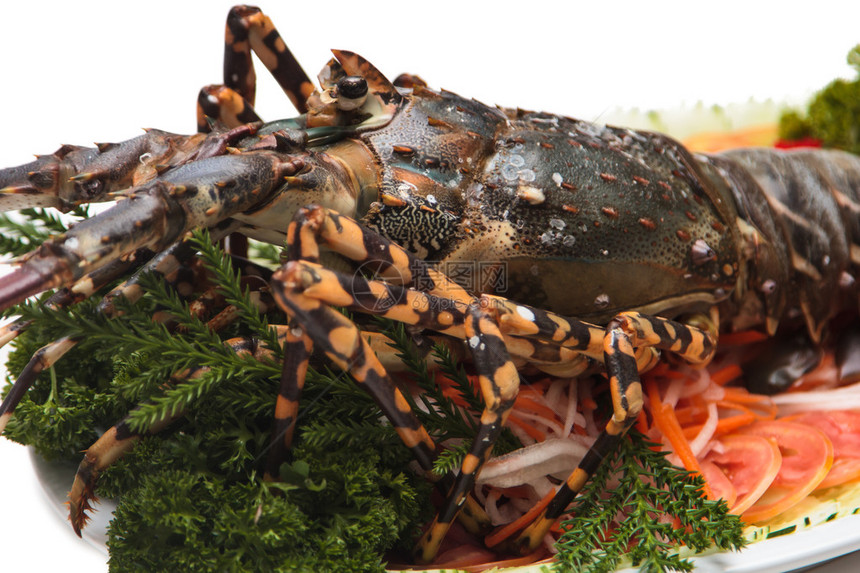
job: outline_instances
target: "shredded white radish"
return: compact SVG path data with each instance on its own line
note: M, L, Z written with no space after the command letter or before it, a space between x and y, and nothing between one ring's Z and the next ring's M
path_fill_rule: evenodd
M501 495L500 490L493 490L488 495L485 507L488 516L494 526L512 522L519 517L523 513L510 503L507 503L500 506L498 505Z
M537 440L530 435L523 429L519 426L515 424L508 423L506 426L523 445L526 446L531 445L537 443Z
M695 456L699 457L707 444L710 442L717 427L718 421L718 414L717 405L713 402L707 404L708 417L696 437L689 442L691 450Z
M843 410L860 408L860 382L851 385L838 388L818 391L794 392L773 396L772 400L779 408L779 415L783 416L805 411L818 410Z
M577 384L571 382L567 384L568 400L565 410L565 414L562 435L567 437L570 433L573 426L578 422L583 427L585 427L585 420L583 415L577 413L577 407L578 403L577 398Z
M562 398L567 386L571 385L571 379L560 379L554 380L549 386L544 396L544 403L549 406L552 407L557 404Z
M704 393L711 384L711 378L707 371L703 369L691 369L689 372L692 379L684 381L680 390L679 398L688 398L692 396Z
M600 431L594 419L594 410L585 409L583 413L586 431L589 435L596 435ZM579 394L581 397L581 401L588 401L593 400L592 393L592 384L590 380L579 380Z
M587 451L587 447L576 441L564 439L549 439L545 441L531 445L488 461L484 466L477 480L478 485L489 485L502 488L532 483L535 479L560 472L566 477L578 464Z
M674 408L681 396L686 380L682 379L672 379L668 385L665 394L662 399L662 402L669 405Z
M523 418L537 422L553 432L558 437L562 437L563 433L562 426L555 421L536 413L520 410L517 411L517 416Z

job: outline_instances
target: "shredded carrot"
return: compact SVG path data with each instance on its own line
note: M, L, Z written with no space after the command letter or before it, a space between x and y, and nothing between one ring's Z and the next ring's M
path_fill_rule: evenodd
M647 435L649 427L648 426L647 416L643 408L639 413L635 424L638 431L644 435Z
M715 372L710 375L712 382L718 385L723 386L727 383L741 377L743 373L739 365L732 363Z
M531 437L540 442L546 440L546 434L521 418L514 413L511 413L508 418L508 422L512 423L518 426Z
M761 332L753 330L746 330L748 331L733 332L735 333L722 334L719 339L720 346L742 346L766 340L768 336Z
M558 417L555 411L551 408L521 394L516 397L514 408L533 412L548 419L557 421Z
M769 399L767 396L751 393L745 389L736 387L727 387L725 391L724 399L729 401L748 404L758 403Z
M755 422L760 417L751 411L747 413L740 414L724 418L719 420L714 431L714 436L718 436L723 435ZM702 429L705 424L695 424L697 425L685 426L683 429L684 436L689 439L695 438Z
M518 485L520 486L502 487L497 489L504 495L509 498L526 498L530 496L533 490L531 486L525 485Z
M555 490L550 490L540 501L527 512L517 519L491 534L485 538L485 545L491 548L498 544L535 520L538 516L549 504L555 494Z
M651 412L654 418L654 422L657 427L669 441L675 452L679 457L685 469L698 475L703 475L697 459L693 453L688 440L685 437L672 407L661 402L656 382L652 379L646 381L645 386L651 405ZM713 499L713 495L706 481L703 487L704 493L709 499Z

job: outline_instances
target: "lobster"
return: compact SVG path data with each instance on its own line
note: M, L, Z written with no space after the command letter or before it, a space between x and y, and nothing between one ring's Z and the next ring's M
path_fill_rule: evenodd
M371 393L423 470L430 472L438 448L354 323L331 307L378 315L461 340L475 364L485 405L477 436L459 471L436 482L447 500L416 547L419 561L431 561L455 518L477 532L489 523L469 493L509 414L520 382L518 367L525 363L558 376L604 371L611 387L613 414L599 438L539 516L512 544L511 550L532 553L602 461L624 435L643 406L639 374L655 365L664 351L692 364L705 364L713 357L720 332L760 328L771 336L801 324L813 345L823 341L828 323L839 313L856 310L858 292L855 279L860 253L860 158L838 151L739 150L716 155L694 155L668 136L595 124L551 114L493 107L427 86L419 77L403 74L392 82L360 55L338 49L320 74L316 90L268 18L256 7L235 6L227 17L224 85L205 87L198 98L198 134L187 136L152 129L134 139L93 148L65 146L26 165L0 170L0 208L43 206L66 211L80 204L116 199L116 205L51 239L18 261L17 269L0 279L0 308L7 308L45 290L60 289L46 303L63 308L137 267L168 276L193 255L187 236L193 229L206 228L218 239L233 233L286 246L287 262L271 275L270 290L291 323L277 332L287 358L275 415L281 451L290 446L305 372L313 349L318 349ZM71 523L79 533L97 475L140 436L121 421L86 452L70 494ZM254 110L255 80L251 53L257 53L301 115L264 123ZM0 427L4 426L32 379L78 341L69 338L41 350L0 405ZM133 278L106 297L101 311L112 316L114 298L140 296ZM324 247L352 270L331 270ZM3 332L6 342L28 325L18 321ZM236 352L249 352L241 342L234 342Z

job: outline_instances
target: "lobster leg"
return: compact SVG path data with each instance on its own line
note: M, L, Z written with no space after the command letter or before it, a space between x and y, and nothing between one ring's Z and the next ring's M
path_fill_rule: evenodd
M157 422L143 432L133 430L130 425L128 416L119 422L102 435L85 453L76 473L73 485L69 493L69 502L70 518L74 531L80 536L87 519L86 511L91 509L90 500L94 499L94 489L100 473L132 448L145 435L155 434L183 415L185 411L176 411L169 417ZM234 338L223 343L239 355L248 355L261 359L271 356L271 351L259 344L256 340L245 338ZM183 382L203 375L209 370L205 367L194 367L170 377L169 385L174 386ZM279 339L283 340L286 331L286 327L274 327L277 331Z
M311 80L305 73L268 17L255 6L234 6L228 13L225 32L224 85L209 85L202 89L198 98L197 111L197 127L199 132L209 132L210 119L231 127L261 120L254 110L256 88L256 77L252 57L252 52L258 56L284 91L300 114L307 112L306 99L314 90Z
M283 350L284 359L280 386L275 409L275 418L265 473L266 479L276 479L280 465L287 457L287 452L291 446L295 430L300 400L313 347L313 343L300 326L294 325L289 328L284 341Z
M669 350L691 363L705 364L711 359L716 347L716 321L698 315L690 319L693 326L635 312L620 313L610 321L600 339L612 397L613 414L603 431L576 468L561 486L552 501L535 520L513 543L522 554L533 552L542 542L549 529L563 513L606 457L613 451L641 411L643 400L635 349L654 347ZM561 326L562 321L573 327L576 323L544 312L544 318L551 316L556 327L552 327L554 340L571 341L569 328ZM537 326L541 319L536 316L532 323ZM588 340L589 346L595 341Z
M369 281L359 276L349 276L327 270L315 263L292 261L273 275L273 293L279 305L299 323L313 340L341 367L350 371L359 383L372 392L371 382L384 390L382 396L374 395L404 441L423 465L433 461L417 438L424 436L423 429L417 431L407 404L389 395L396 390L379 381L384 372L375 355L364 348L357 350L357 328L347 319L329 307L334 304L345 306L351 310L378 315L419 327L432 329L467 340L477 368L485 407L478 433L455 481L445 485L447 497L445 504L418 546L421 561L431 561L451 524L464 503L470 503L468 495L480 470L499 434L518 390L519 375L506 350L504 341L494 320L477 302L464 307L461 302L377 281ZM400 409L393 411L384 403L393 401ZM376 236L368 231L365 241ZM475 509L470 509L467 519L471 519Z
M548 530L632 424L642 407L642 398L638 372L653 365L657 349L666 349L695 364L709 361L716 345L715 322L698 318L701 328L635 312L620 314L604 328L486 295L464 308L463 300L454 300L327 270L314 263L294 259L273 276L273 290L279 304L307 328L323 329L311 335L316 343L334 348L339 339L354 340L342 333L345 322L325 325L316 313L323 313L321 303L336 305L435 330L469 341L482 377L482 392L487 403L477 441L482 444L467 457L447 503L419 545L420 559L430 560L484 460L515 395L519 377L508 356L505 340L519 337L554 344L603 361L609 374L614 412L603 433L539 519L517 540L523 551L535 551ZM338 253L355 249L351 258L364 261L367 244L384 241L345 217L311 207L297 216L297 220L321 217L315 224L291 225L289 251L291 258L318 260L318 233L325 236ZM332 237L362 231L354 241L333 245ZM520 343L510 345L531 357L540 347ZM399 265L379 267L391 275L416 268ZM397 250L383 246L388 262ZM351 355L363 366L367 354ZM348 364L349 355L341 351L341 362ZM475 351L493 346L486 355ZM411 276L403 283L410 284L415 278ZM356 229L344 232L352 224Z

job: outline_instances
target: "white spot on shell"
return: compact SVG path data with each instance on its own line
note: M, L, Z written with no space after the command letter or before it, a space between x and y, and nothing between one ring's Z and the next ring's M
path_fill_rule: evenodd
M480 338L476 335L470 338L468 342L470 347L474 349L475 348L477 348L480 343Z
M516 310L518 315L527 320L532 322L535 320L535 316L533 312L529 309L525 307L521 306L517 306Z
M524 169L519 172L519 179L523 181L530 182L535 181L536 175L534 171L530 169Z
M433 194L428 194L426 198L428 202L432 204L436 204L437 202L437 200Z
M550 226L556 229L561 230L566 226L565 222L563 220L555 218L551 218L549 222Z
M417 190L416 186L407 182L403 182L398 185L397 190L398 193L404 196L410 196Z
M512 155L509 160L509 164L516 167L520 167L524 165L525 161L523 157L519 155Z
M140 163L145 165L148 160L152 158L152 154L148 152L141 155L140 154L139 161Z
M563 182L563 178L560 173L556 172L555 171L552 175L552 179L556 184L559 188Z
M545 195L541 189L531 186L520 186L517 190L517 197L527 202L532 205L542 204L545 200Z
M566 235L563 240L563 245L566 247L570 247L574 245L576 241L576 238L572 235Z
M596 297L594 301L594 305L599 308L605 308L609 306L610 302L610 298L608 294L602 293Z
M542 243L547 244L551 243L553 239L553 234L550 232L544 232L540 237L540 241L541 239Z
M717 256L716 252L702 239L697 239L691 247L691 254L692 262L696 265L702 265L708 262L715 260Z

